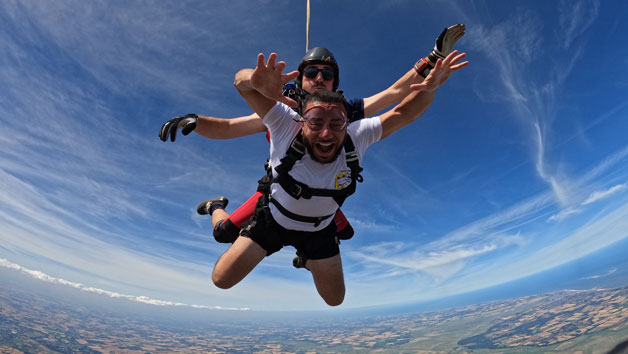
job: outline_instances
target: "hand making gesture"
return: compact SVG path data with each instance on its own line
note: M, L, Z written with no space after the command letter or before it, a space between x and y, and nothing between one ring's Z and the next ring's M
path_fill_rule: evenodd
M294 100L282 95L282 89L284 84L298 77L300 71L294 71L287 74L282 74L282 71L286 68L286 63L283 61L276 63L277 55L276 53L271 53L266 64L264 54L260 53L257 59L257 65L250 79L251 86L260 93L270 99L281 102L295 109L299 104Z

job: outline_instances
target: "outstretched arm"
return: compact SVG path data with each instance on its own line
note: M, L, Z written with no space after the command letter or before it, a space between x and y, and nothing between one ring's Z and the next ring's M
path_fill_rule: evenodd
M297 70L287 74L281 74L287 64L282 61L276 63L277 53L271 53L266 64L264 55L260 52L257 59L257 65L255 69L243 69L236 73L234 84L238 91L248 104L260 117L264 117L269 110L274 106L277 101L282 102L292 107L297 107L296 101L282 95L281 91L283 84L297 77L299 73Z
M256 114L230 119L211 117L193 114L189 114L182 116L173 118L164 123L161 128L159 134L160 139L165 142L169 139L174 142L176 138L177 131L180 129L183 135L187 135L193 131L202 136L212 139L228 139L246 136L265 131L266 129L261 120Z
M220 140L236 138L250 135L261 132L265 132L266 128L263 124L261 118L256 114L254 113L248 116L240 117L229 119L212 117L199 115L198 118L199 118L197 126L194 132L207 138Z
M459 62L466 57L465 53L459 54L455 50L444 59L438 59L436 65L422 83L410 85L410 88L415 91L410 94L398 105L380 116L380 120L382 124L382 139L385 138L419 118L427 109L431 104L438 88L448 79L451 73L467 65L467 61L460 63Z
M226 119L190 114L170 119L160 129L159 136L162 141L170 140L174 142L176 138L176 133L178 129L182 130L183 135L187 135L193 131L210 139L227 139L249 135L266 130L261 119L276 102L280 101L292 107L296 107L297 103L293 100L282 95L281 91L283 84L295 78L299 73L295 71L288 74L281 73L286 66L285 62L276 63L277 54L273 53L269 57L268 63L264 63L264 56L260 52L256 69L242 69L235 76L234 85L250 106L257 113L249 116L230 119Z
M419 67L415 65L415 67L411 69L406 73L392 85L386 89L376 94L364 99L364 113L366 117L373 116L387 107L399 102L411 93L410 85L423 82L424 78L419 72ZM457 24L444 29L436 40L434 48L423 60L429 62L430 67L434 67L438 58L444 59L451 51L458 40L464 36L466 28L463 24Z

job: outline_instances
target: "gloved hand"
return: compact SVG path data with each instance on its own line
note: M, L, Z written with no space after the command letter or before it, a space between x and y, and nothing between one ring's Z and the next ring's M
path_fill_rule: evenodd
M186 115L173 118L168 121L164 123L159 133L160 139L165 142L170 135L171 142L175 142L177 129L181 129L183 134L183 135L187 135L191 132L197 127L198 121L198 114L186 114Z
M464 36L466 28L464 24L456 24L444 29L440 35L436 40L435 47L428 56L429 60L435 63L439 58L444 60L444 59L453 49L455 44L458 40Z

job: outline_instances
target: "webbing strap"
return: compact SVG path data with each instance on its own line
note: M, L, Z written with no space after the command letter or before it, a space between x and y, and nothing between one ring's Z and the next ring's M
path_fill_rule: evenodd
M307 0L306 19L306 54L309 48L309 34L310 16L310 2L311 1Z
M270 201L282 214L291 219L302 222L310 223L314 223L315 227L319 225L322 221L329 218L333 216L334 214L323 216L314 217L310 216L306 216L298 214L293 213L281 205L278 201L271 197L269 197Z
M302 135L300 131L292 142L289 148L286 153L286 156L281 159L279 165L275 169L279 175L287 174L293 167L296 162L302 158L305 154L306 148L302 140Z

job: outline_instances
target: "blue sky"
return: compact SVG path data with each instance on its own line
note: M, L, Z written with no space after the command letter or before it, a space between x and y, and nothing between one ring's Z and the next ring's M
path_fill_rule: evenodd
M209 218L195 215L198 202L221 194L229 197L234 208L253 193L269 148L262 134L228 141L207 140L195 134L163 144L156 133L168 118L190 112L219 117L235 117L251 113L231 84L236 70L254 66L257 53L277 52L292 70L305 52L305 1L187 1L155 2L11 1L0 2L0 120L0 265L49 281L115 297L120 296L144 302L258 310L327 308L316 293L309 272L292 268L293 249L287 248L263 261L244 281L227 291L213 287L209 278L214 264L226 247L213 241ZM367 97L389 86L433 47L435 37L448 25L465 22L468 31L457 47L468 54L469 66L454 74L439 91L431 108L417 122L370 148L363 163L365 180L343 208L357 232L355 237L341 244L347 291L344 307L372 306L434 299L490 287L552 269L628 238L628 48L625 43L627 8L620 2L581 1L525 2L442 1L334 2L313 1L311 5L310 46L327 46L340 63L340 86L348 97ZM614 273L612 266L598 274L583 272L581 278Z

